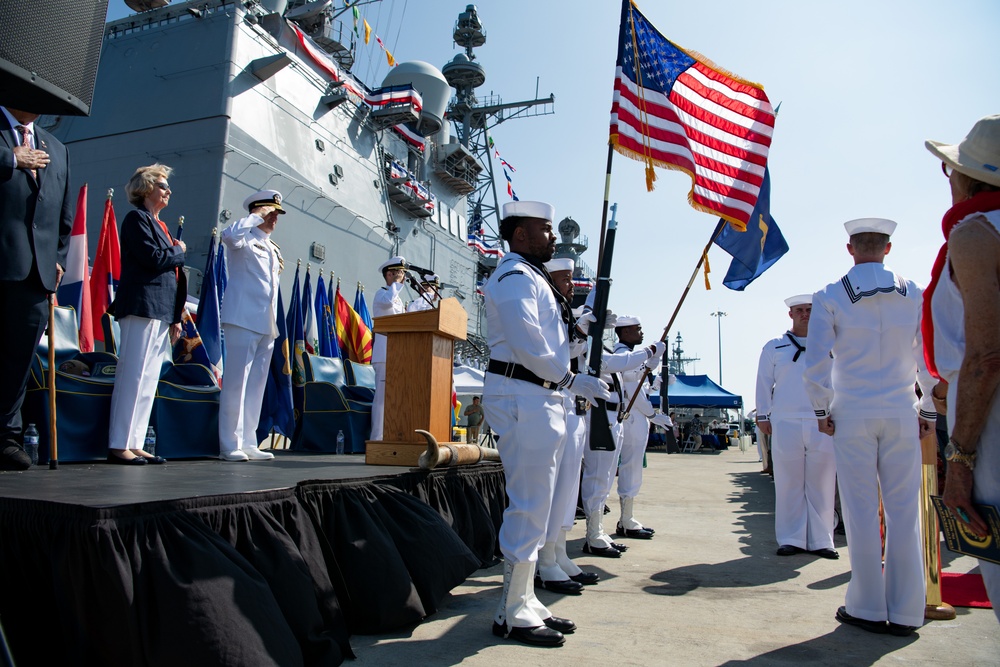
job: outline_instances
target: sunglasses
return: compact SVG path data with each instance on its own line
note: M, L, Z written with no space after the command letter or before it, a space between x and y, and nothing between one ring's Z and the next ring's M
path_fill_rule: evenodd
M168 182L158 182L154 184L157 187L161 190L164 191L171 191L170 187Z
M942 171L946 177L950 178L953 171L953 168L942 161L941 165Z

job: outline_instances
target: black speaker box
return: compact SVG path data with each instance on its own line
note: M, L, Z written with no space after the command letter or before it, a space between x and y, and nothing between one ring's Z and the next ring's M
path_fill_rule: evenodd
M103 30L107 14L108 0L0 0L0 105L40 114L89 115L103 40Z

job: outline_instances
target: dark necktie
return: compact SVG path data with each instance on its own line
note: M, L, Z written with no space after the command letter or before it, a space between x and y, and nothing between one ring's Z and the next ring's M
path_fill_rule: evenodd
M27 127L23 125L19 125L15 128L21 133L21 145L29 148L32 148L30 141L30 135ZM37 180L37 170L33 169L28 169L34 179Z

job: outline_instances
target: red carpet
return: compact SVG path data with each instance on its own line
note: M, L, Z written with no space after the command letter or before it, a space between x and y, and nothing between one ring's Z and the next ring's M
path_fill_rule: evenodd
M970 573L962 574L944 572L941 577L941 592L943 600L955 607L965 607L992 608L981 575L977 573Z

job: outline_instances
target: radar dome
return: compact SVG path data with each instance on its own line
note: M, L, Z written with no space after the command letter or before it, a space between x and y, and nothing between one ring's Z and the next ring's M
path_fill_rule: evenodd
M428 135L437 132L442 126L447 104L451 94L451 87L439 69L428 63L420 61L412 61L399 64L388 73L382 83L383 87L411 84L421 95L423 104L419 129L421 133Z

